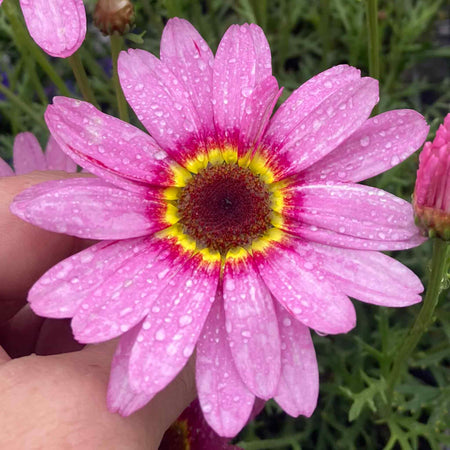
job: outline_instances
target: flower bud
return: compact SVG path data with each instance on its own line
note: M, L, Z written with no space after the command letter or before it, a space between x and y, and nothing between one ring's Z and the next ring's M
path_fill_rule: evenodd
M94 13L94 22L103 34L108 35L116 34L123 35L129 31L134 21L134 8L130 0L98 0Z
M413 202L417 223L430 237L437 236L445 240L450 240L450 112L446 117L443 124L439 128L433 141L426 143L419 157L419 165L413 198Z

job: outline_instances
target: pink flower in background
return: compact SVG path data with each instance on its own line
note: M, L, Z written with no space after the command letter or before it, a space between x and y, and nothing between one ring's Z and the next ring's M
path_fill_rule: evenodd
M442 238L448 240L450 239L450 112L444 120L444 122L437 131L435 139L431 142L426 143L419 157L419 171L418 169L414 195L414 209L419 223L421 227L432 235L436 234Z
M20 0L20 4L29 33L35 42L47 53L52 56L63 58L70 56L79 48L84 40L86 32L86 13L82 0Z
M289 414L310 416L316 406L318 391L318 368L309 329L331 334L348 332L356 323L355 309L348 296L382 306L406 306L420 301L421 283L404 265L377 251L406 249L424 241L415 226L411 204L384 191L356 183L390 169L415 151L423 142L429 129L421 115L411 110L392 111L368 118L379 97L377 80L361 77L359 70L342 64L319 74L294 91L271 118L272 112L281 92L271 70L270 46L258 25L231 26L222 38L215 57L197 31L183 19L171 19L163 31L160 60L141 49L121 53L118 70L124 94L150 135L83 102L57 96L45 114L48 126L63 150L88 171L100 177L52 181L30 188L16 198L11 210L21 218L49 230L103 241L49 269L30 291L29 300L35 313L50 317L71 317L74 334L79 341L92 344L122 335L113 361L108 396L109 409L128 415L144 405L180 372L196 348L196 381L200 404L207 421L220 436L234 436L246 423L256 398L273 398Z
M76 172L77 166L61 149L55 139L50 137L44 154L39 143L35 136L29 132L24 132L17 135L14 141L13 152L13 163L15 171L4 161L0 157L0 177L26 174L36 170L62 170L68 172Z
M242 450L241 447L236 446L229 443L229 438L225 438L221 437L211 429L204 419L200 404L196 398L189 406L171 426L166 432L159 447L159 450Z

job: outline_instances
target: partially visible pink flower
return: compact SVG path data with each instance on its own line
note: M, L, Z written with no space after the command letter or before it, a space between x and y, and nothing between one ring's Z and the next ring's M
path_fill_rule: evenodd
M29 132L18 133L14 141L13 152L13 163L15 171L4 161L0 157L0 177L26 174L36 170L62 170L68 172L76 172L77 166L75 162L63 152L54 138L50 136L45 153L43 152L39 143L35 136Z
M207 423L204 418L198 399L195 399L189 406L172 425L166 432L159 447L159 450L241 450L241 447L229 444L230 439L219 436Z
M29 33L36 43L47 53L52 56L63 58L70 56L79 48L84 40L86 32L86 13L82 0L20 0L21 7Z
M424 147L419 157L419 166L413 199L414 210L419 224L425 231L431 235L437 235L446 240L450 239L450 112L440 126L433 141L425 143Z
M35 313L54 318L71 317L75 337L86 344L121 337L113 360L108 395L109 409L128 415L140 408L171 382L196 350L196 382L201 408L209 425L221 436L234 436L247 422L256 398L273 399L290 415L312 415L318 396L318 368L309 329L332 334L347 332L356 325L356 313L349 296L365 302L386 306L407 306L421 301L422 283L407 267L378 251L410 248L424 242L414 223L411 204L379 189L357 183L399 164L422 144L429 129L421 115L411 110L391 111L369 118L378 97L378 83L347 64L331 68L303 84L271 115L281 92L272 74L270 48L262 30L256 25L231 26L221 40L215 56L197 31L184 19L170 19L163 32L160 59L140 49L120 53L118 73L125 96L150 135L83 102L57 96L44 115L51 132L66 153L97 177L52 181L28 189L16 198L10 209L25 220L52 231L103 241L51 268L32 288L28 298Z

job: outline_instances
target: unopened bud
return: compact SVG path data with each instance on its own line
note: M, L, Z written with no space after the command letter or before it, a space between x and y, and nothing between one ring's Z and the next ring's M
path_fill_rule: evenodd
M430 237L437 236L445 240L450 240L450 112L446 117L443 124L439 128L433 141L426 143L419 157L419 165L413 199L413 204L417 223Z
M118 34L123 35L129 32L134 22L134 8L130 0L98 0L94 13L94 22L103 34L108 35Z

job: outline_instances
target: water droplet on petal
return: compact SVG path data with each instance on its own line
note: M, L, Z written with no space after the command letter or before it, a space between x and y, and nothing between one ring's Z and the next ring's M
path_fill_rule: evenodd
M246 87L242 88L241 92L244 97L248 97L252 94L253 90L251 87Z
M391 159L390 163L391 163L392 166L395 166L400 163L400 158L396 155L394 155Z
M367 136L364 137L360 139L360 144L362 147L366 147L368 146L370 142L370 138Z
M188 325L193 321L192 316L188 315L184 315L179 318L179 322L180 326L184 326Z
M164 340L166 335L164 329L160 328L155 334L155 339L158 341L162 341Z

